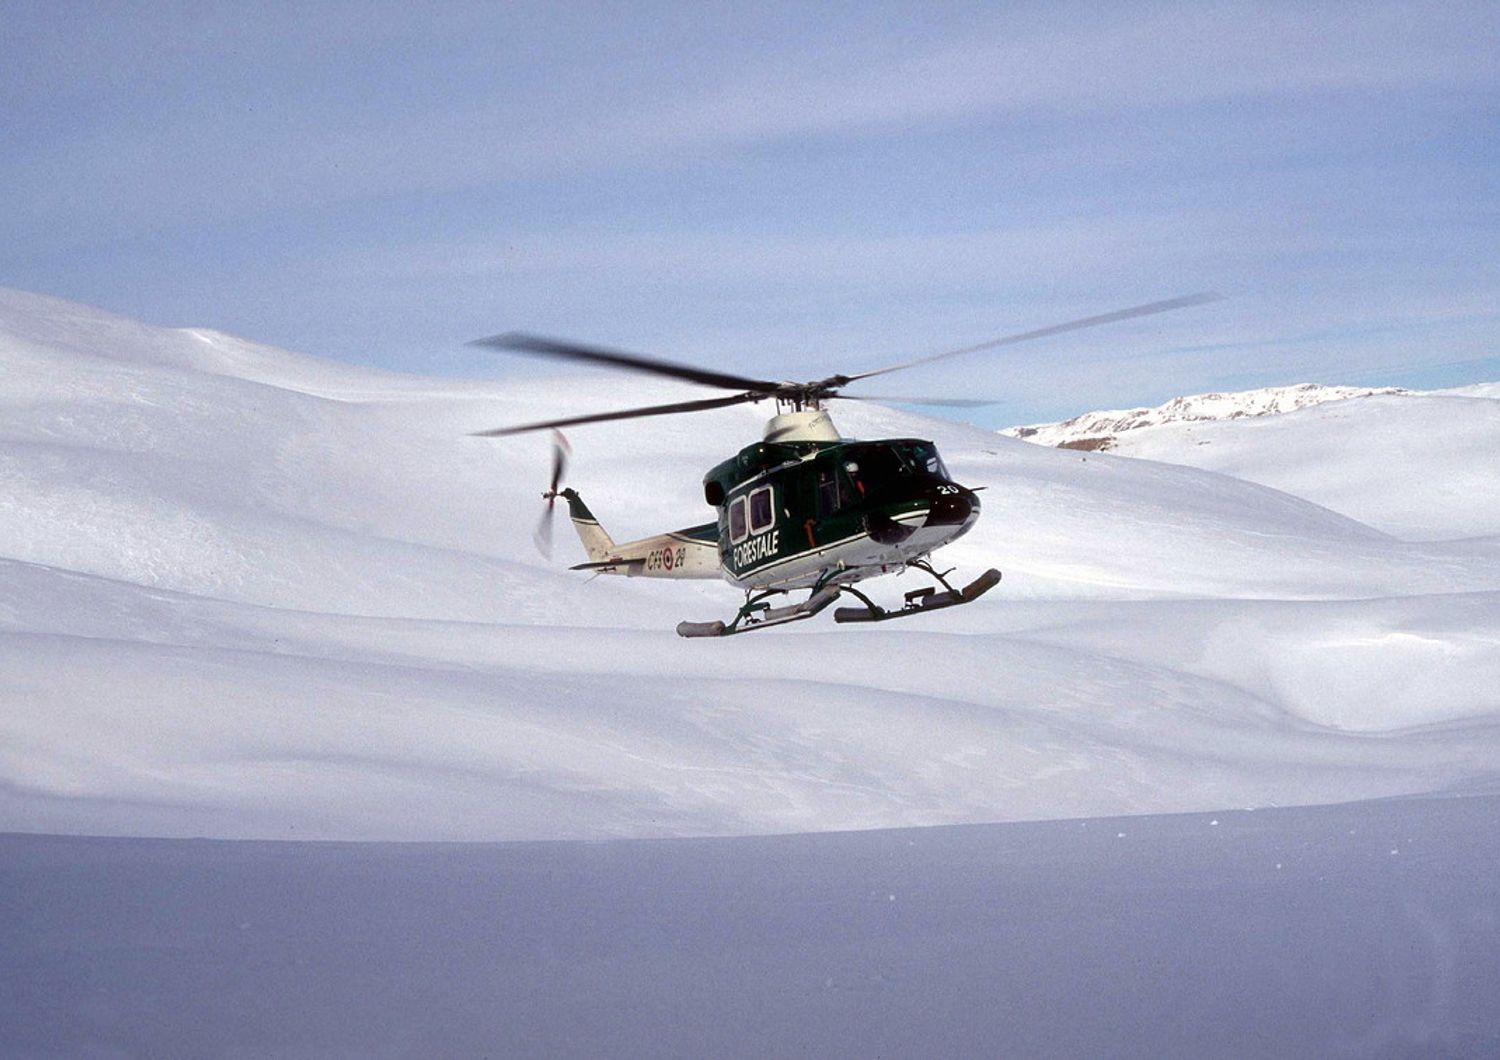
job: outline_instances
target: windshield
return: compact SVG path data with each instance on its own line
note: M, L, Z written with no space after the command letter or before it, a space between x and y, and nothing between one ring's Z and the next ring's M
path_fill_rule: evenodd
M875 443L853 446L844 452L842 467L855 493L862 498L880 499L893 489L905 490L914 481L922 479L948 480L947 470L932 442L902 442Z

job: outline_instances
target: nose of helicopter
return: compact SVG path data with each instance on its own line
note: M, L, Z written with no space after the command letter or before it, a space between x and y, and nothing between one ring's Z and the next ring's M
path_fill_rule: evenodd
M959 526L971 522L977 515L980 505L978 497L969 490L961 490L957 492L947 492L941 493L932 498L924 525L928 527Z

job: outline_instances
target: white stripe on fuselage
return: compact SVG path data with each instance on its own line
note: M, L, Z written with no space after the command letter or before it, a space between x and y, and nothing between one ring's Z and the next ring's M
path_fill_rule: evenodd
M775 586L796 587L796 582L804 581L811 586L831 567L843 566L851 570L862 568L899 569L912 559L918 558L952 539L964 524L944 524L937 527L916 527L911 536L896 545L883 545L873 540L866 531L830 543L814 547L738 575L723 566L726 579L741 587L764 588ZM916 511L893 517L894 521L908 525L927 519L928 511ZM812 556L820 561L803 574L783 570L790 565L806 562ZM780 571L779 576L768 577L774 571ZM874 549L862 547L867 541Z

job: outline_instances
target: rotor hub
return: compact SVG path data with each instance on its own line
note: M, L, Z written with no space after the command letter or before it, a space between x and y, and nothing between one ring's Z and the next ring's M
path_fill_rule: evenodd
M815 408L780 413L769 420L764 428L763 441L776 443L795 442L838 442L842 438L826 410Z

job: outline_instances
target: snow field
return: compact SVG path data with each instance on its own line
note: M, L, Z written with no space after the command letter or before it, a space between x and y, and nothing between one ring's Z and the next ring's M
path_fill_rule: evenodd
M850 829L1328 802L1482 785L1500 765L1500 550L1472 537L1500 529L1500 502L1476 462L1458 505L1432 486L1422 526L1371 525L1361 517L1382 504L1380 482L1355 477L1341 506L1346 463L1253 420L1221 425L1224 437L1245 437L1237 476L1216 470L1045 448L857 402L833 410L846 435L934 437L959 480L987 487L977 530L936 558L966 573L997 565L1006 579L980 604L869 630L818 621L730 640L688 644L672 633L677 620L728 617L740 599L726 584L594 578L564 570L582 556L560 517L557 564L546 565L529 544L549 463L546 437L471 439L469 430L701 393L612 376L497 382L409 379L320 362L213 333L152 328L72 304L10 291L0 310L0 830L269 838L492 839L735 834ZM572 482L619 540L702 521L701 472L759 434L763 407L572 431ZM1369 397L1289 414L1282 421L1370 401L1378 416L1338 427L1415 439L1439 423L1404 398ZM1472 452L1489 428L1492 398L1442 398L1455 452ZM1437 440L1412 452L1435 484L1452 470ZM1302 493L1261 480L1280 461L1299 470ZM871 583L877 598L894 601L914 578Z

